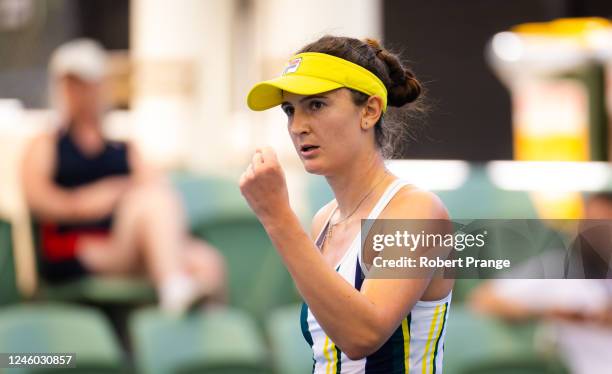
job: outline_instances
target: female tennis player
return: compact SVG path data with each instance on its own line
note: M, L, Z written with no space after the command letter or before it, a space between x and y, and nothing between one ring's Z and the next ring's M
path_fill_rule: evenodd
M384 120L387 106L402 107L416 100L421 92L421 86L411 71L403 66L397 56L384 49L374 40L361 41L353 38L326 36L304 48L291 59L280 77L254 85L248 96L248 106L254 110L264 110L280 104L287 116L289 134L307 172L325 176L336 198L322 208L313 219L311 237L304 231L290 205L284 175L273 149L265 148L256 151L249 166L240 179L241 192L265 228L285 264L305 302L301 315L302 332L313 351L313 373L441 373L445 331L453 283L452 279L365 279L360 264L360 220L365 218L404 219L427 218L448 220L447 210L436 196L399 180L385 168L384 157L393 151L390 147L410 125L404 122L401 129Z

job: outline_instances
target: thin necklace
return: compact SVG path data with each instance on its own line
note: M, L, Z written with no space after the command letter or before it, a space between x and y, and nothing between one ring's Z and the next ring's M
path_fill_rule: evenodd
M326 231L325 241L332 238L333 227L348 220L359 208L362 204L371 194L382 182L388 175L387 171L385 170L384 174L380 180L369 190L359 202L349 215L337 222L332 224L331 219L335 213L338 208L338 204L334 209L330 217L328 224L327 233Z

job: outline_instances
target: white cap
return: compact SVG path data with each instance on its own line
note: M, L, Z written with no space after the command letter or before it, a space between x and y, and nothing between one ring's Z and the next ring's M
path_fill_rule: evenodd
M74 75L84 80L92 82L101 80L106 75L106 64L107 56L105 51L99 43L90 39L81 38L66 43L57 48L52 54L49 66L49 71L53 78L61 77L69 74Z

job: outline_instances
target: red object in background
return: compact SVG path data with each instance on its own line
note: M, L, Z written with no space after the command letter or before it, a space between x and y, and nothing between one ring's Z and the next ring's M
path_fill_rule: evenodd
M91 237L92 236L103 238L108 237L111 233L107 230L99 229L77 230L73 230L65 232L58 231L58 226L54 224L42 224L40 227L40 232L42 252L46 260L54 262L72 259L76 256L78 241L85 236Z

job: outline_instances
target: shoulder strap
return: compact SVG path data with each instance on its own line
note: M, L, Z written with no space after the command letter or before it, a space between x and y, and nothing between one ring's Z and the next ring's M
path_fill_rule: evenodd
M362 227L359 237L361 241L357 242L363 245L363 241L367 236L374 222L372 220L377 219L380 214L389 203L399 190L403 187L410 184L409 182L400 179L396 179L387 189L381 197L376 205L372 210L366 221ZM361 251L358 251L358 261L361 262ZM361 247L359 244L357 247Z
M380 214L400 189L405 186L411 184L408 182L397 178L394 182L393 181L383 194L375 206L371 211L367 219L377 219Z
M327 232L327 230L331 218L337 208L337 204L328 216L324 222L326 222L325 223L317 236L315 243L315 244L320 250L324 239Z

